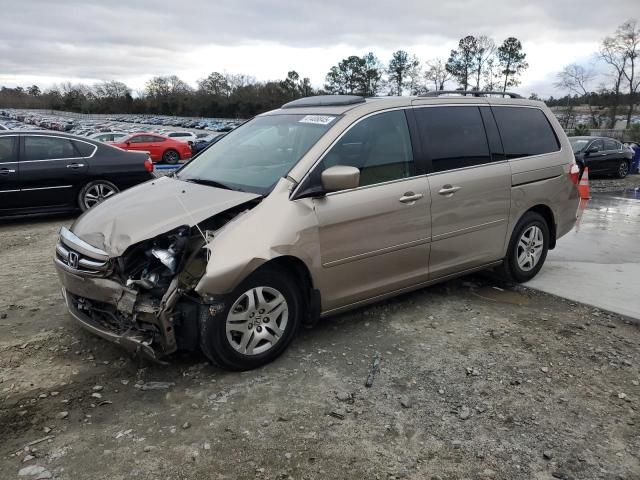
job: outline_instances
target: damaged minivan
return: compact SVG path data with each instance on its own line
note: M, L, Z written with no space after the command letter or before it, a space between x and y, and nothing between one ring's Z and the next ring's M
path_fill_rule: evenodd
M555 118L542 103L522 99L516 95L438 92L420 97L365 98L354 96L319 96L297 100L248 121L171 175L158 178L120 193L82 214L69 229L62 227L54 258L69 312L84 328L137 354L157 360L179 350L200 350L214 363L227 369L246 370L268 363L284 351L301 325L313 325L317 319L481 269L496 268L512 281L524 282L536 275L557 239L571 230L577 217L577 169L569 142Z

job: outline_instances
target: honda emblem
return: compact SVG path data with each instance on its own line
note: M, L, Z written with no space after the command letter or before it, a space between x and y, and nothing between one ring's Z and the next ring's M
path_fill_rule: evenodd
M76 269L78 268L79 261L79 257L77 253L72 251L70 251L68 255L68 264L71 268Z

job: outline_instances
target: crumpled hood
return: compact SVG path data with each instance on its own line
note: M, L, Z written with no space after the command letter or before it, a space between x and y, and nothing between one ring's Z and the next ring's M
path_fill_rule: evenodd
M149 239L183 225L191 226L217 214L253 199L259 198L260 195L217 188L183 181L168 177L163 177L136 186L124 191L89 210L79 217L71 227L71 231L80 238L95 247L103 250L112 257L120 256L131 245Z

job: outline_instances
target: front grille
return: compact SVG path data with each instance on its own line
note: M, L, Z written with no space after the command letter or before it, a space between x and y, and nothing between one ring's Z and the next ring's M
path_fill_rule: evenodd
M55 260L57 264L63 268L72 272L95 276L105 276L110 272L111 263L107 253L87 243L78 237L69 230L62 226L60 232L60 236L56 249Z
M60 243L56 244L56 260L64 265L68 269L89 275L102 276L108 273L110 265L109 261L100 260L89 257Z

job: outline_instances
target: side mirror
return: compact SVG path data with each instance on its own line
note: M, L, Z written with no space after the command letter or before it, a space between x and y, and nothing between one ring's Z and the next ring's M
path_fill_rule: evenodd
M360 182L360 170L355 167L337 165L324 170L321 175L321 180L323 188L328 192L357 188Z
M600 151L598 147L596 146L592 146L585 152L590 154L593 153L598 153Z

